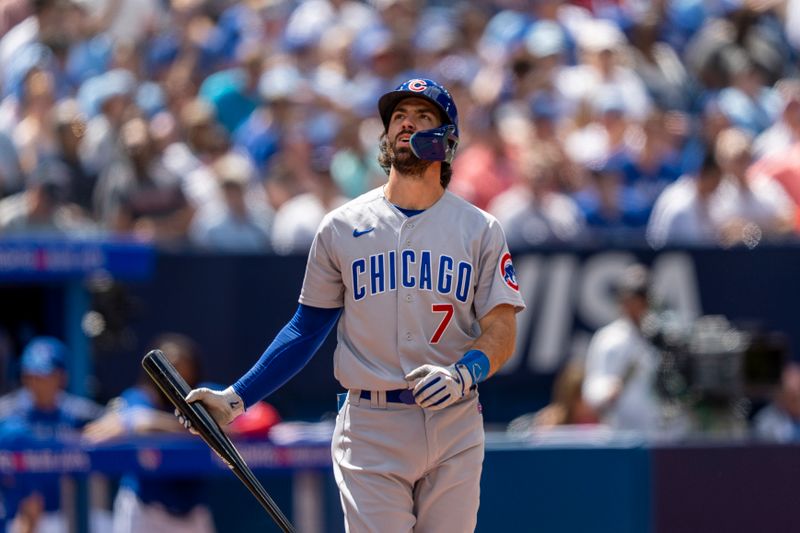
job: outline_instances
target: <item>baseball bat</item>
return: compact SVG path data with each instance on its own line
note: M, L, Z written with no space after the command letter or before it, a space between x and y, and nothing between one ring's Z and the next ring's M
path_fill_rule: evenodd
M186 402L185 397L191 390L189 386L161 351L156 349L149 351L142 361L142 366L150 377L180 413L191 422L192 427L229 467L265 509L284 533L294 533L295 529L258 480L230 439L200 402L190 403Z

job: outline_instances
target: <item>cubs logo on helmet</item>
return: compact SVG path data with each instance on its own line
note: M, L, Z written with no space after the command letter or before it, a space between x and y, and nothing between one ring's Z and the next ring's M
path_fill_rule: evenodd
M425 90L428 86L425 79L413 79L406 82L407 89L414 92L421 92Z
M501 258L499 264L500 273L506 285L515 291L519 291L519 286L517 282L515 272L510 253L506 252Z

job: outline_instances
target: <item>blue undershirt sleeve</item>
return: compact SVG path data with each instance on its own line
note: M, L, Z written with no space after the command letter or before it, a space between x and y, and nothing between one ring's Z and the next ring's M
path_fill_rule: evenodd
M242 399L247 408L274 392L300 371L310 360L322 344L338 320L343 308L319 308L300 304L292 319L286 324L252 368L233 385L233 389Z

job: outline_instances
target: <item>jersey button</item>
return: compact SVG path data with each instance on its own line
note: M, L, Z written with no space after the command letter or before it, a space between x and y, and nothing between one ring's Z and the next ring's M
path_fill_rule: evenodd
M409 240L407 240L405 244L407 246L411 246L411 241Z
M407 294L409 295L406 295L406 301L408 302L412 302L413 300L413 296L411 294Z
M416 226L412 223L411 223L406 226L410 229L412 229Z
M411 341L412 340L412 336L411 333L407 333L406 335L406 339L407 341Z

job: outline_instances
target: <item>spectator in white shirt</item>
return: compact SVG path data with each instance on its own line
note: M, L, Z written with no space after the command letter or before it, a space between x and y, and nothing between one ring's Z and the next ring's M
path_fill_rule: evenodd
M173 136L172 141L164 148L163 159L165 167L175 174L181 176L181 187L187 200L196 208L221 200L215 175L211 167L216 160L228 151L230 144L229 136L218 120L213 106L200 98L196 98L181 106L175 126L182 136ZM160 118L158 122L165 122L165 118ZM153 126L158 125L154 118Z
M649 273L647 267L635 263L624 270L615 284L615 291L620 307L620 317L596 332L592 338L587 351L585 370L586 374L582 389L585 401L599 413L602 421L615 429L640 431L651 434L662 429L662 412L655 381L659 363L657 349L643 336L640 326L649 309Z
M562 243L573 242L585 235L585 220L579 208L573 199L557 190L559 161L537 150L530 150L522 158L520 173L524 181L495 197L488 207L488 211L497 217L504 229L509 246L512 247L550 243Z
M581 53L581 62L576 66L563 69L557 74L556 85L559 92L576 108L593 102L597 94L605 93L620 94L623 103L625 115L634 120L643 120L648 115L652 104L645 85L637 72L625 65L620 56L629 45L624 33L610 21L598 19L588 19L581 24L577 33L578 43Z
M276 212L271 234L272 246L275 252L283 255L304 253L308 252L319 224L327 213L347 202L348 198L341 194L330 173L331 150L325 147L314 149L311 155L308 168L303 169L308 174L304 177L310 182L309 191L295 196L282 204Z
M756 137L753 143L753 154L756 159L782 152L786 150L800 139L800 80L788 79L779 81L776 85L777 92L781 96L783 105L779 119Z
M271 213L261 187L252 186L255 170L246 156L230 151L213 164L212 169L218 181L222 202L213 202L202 206L192 223L190 236L193 243L202 247L218 251L259 253L268 250ZM248 202L248 189L257 189L262 193L261 202L252 201Z
M750 175L748 171L753 161L752 148L752 137L742 129L728 128L720 133L715 144L715 157L723 173L723 179L729 184L721 188L721 193L715 199L723 230L722 234L723 244L730 245L744 244L750 247L756 246L763 238L773 240L789 235L793 230L795 211L793 203L780 184L765 174Z
M717 245L720 241L722 228L719 216L715 210L714 200L721 183L722 173L712 153L707 153L699 170L695 176L685 175L669 186L658 197L647 225L646 236L648 243L655 249L670 245L687 246Z

